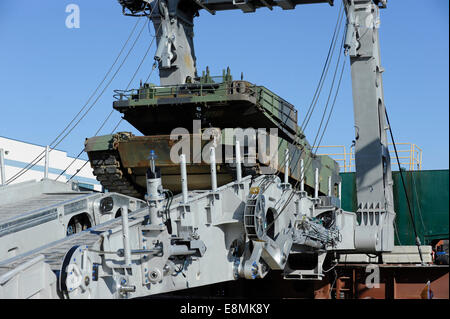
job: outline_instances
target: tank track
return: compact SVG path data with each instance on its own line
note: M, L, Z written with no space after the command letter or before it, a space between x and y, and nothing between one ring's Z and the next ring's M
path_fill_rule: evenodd
M119 154L113 151L106 152L94 152L88 155L93 169L93 173L104 188L111 192L115 192L138 198L143 198L143 194L139 190L138 186L131 182L131 178L122 166L120 161Z

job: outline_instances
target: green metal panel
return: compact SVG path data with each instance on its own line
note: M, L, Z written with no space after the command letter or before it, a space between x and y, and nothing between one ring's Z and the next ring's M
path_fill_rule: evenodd
M128 179L139 184L138 179L143 181L140 185L145 190L145 171L137 172L137 168L142 168L148 165L148 150L152 148L156 150L160 149L154 145L156 140L161 141L168 159L168 151L170 136L174 128L183 128L190 133L194 133L193 118L222 130L222 135L227 128L253 128L255 133L261 128L265 131L273 128L277 128L278 170L284 174L285 168L285 150L289 149L290 179L298 189L301 176L300 159L304 160L305 191L311 195L314 194L315 180L315 169L319 171L319 194L324 195L330 193L336 196L340 180L338 164L331 157L324 155L315 155L303 132L297 124L298 114L294 106L268 89L243 80L233 81L228 68L220 77L210 76L208 69L197 82L178 85L157 86L147 83L141 84L139 89L126 91L116 90L114 108L124 114L124 118L146 137L131 137L131 133L122 132L117 135L111 135L87 139L85 149L91 160L95 158L93 165L99 165L112 155L112 151L118 149L117 157L110 160L121 164L121 171L116 173L117 167L109 167L118 178L126 174ZM105 168L99 167L94 173L104 174ZM221 144L235 145L235 141L225 140ZM102 176L105 182L111 184L108 180L111 176ZM247 146L244 139L242 146ZM329 191L329 177L331 186ZM126 180L119 183L128 183ZM271 159L271 165L275 162Z
M449 170L424 170L420 171L403 171L407 191L420 240L424 244L430 244L433 240L438 239L449 238ZM397 229L396 240L396 245L415 245L414 233L404 190L401 179L400 172L396 171L393 174L394 187L393 187ZM357 205L355 179L355 173L341 173L342 183L342 208L347 211L356 211Z

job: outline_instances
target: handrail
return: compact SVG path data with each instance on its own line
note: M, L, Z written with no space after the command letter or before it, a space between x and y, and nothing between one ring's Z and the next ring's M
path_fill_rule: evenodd
M174 97L186 94L193 96L205 96L211 94L223 95L232 93L234 89L240 89L234 85L242 81L230 81L232 82L210 83L195 83L160 86L144 86L139 89L121 90L114 90L114 98L119 101L126 100L131 100L135 95L139 99L152 99L164 97ZM242 80L246 84L243 88L245 93L255 98L257 104L261 105L271 116L275 116L275 120L279 122L285 126L292 127L292 124L287 126L288 119L296 125L296 121L297 111L293 105L280 97L263 86L258 86ZM290 117L295 114L295 120ZM284 121L282 117L288 118ZM275 103L276 100L280 105Z
M355 167L355 157L354 146L351 147L348 153L344 145L322 145L324 146L313 147L316 149L338 149L330 151L318 152L317 151L317 155L324 155L332 157L339 164L340 168L344 172L349 172L354 171ZM399 156L400 164L402 166L406 166L410 171L418 170L422 170L422 160L423 150L414 143L396 143L396 147L403 147L403 149L399 149L398 153L405 156ZM395 161L391 161L391 165L398 165ZM389 150L390 153L395 154L394 150ZM388 143L388 146L392 146L392 143Z

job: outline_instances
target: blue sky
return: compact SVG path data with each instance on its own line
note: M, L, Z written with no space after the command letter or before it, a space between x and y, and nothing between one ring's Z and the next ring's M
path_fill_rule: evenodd
M135 18L122 16L120 7L116 0L58 0L28 1L0 0L0 90L1 96L0 135L42 145L50 143L86 102L113 62L135 23ZM246 80L265 86L296 106L300 124L309 106L323 66L340 5L339 0L333 8L327 4L298 6L295 10L285 11L275 7L273 11L263 8L249 14L238 11L218 12L214 17L203 10L195 21L195 48L199 73L208 65L212 73L220 75L223 68L230 66L233 75L238 79L242 71ZM386 71L383 76L385 100L396 142L414 143L423 149L423 169L441 169L449 167L449 82L449 2L444 0L412 1L396 1L390 0L387 9L381 11L380 35L382 64ZM151 40L154 31L152 26L151 31L145 30L134 50L112 83L79 126L57 147L75 157L82 149L85 138L93 136L112 108L113 89L125 89ZM344 145L349 148L354 136L350 70L348 60L334 112L321 145ZM317 108L306 131L308 140L313 141L328 92L326 84ZM66 16L65 7L72 2L80 7L80 29L68 29L65 24ZM145 79L151 70L155 45L131 86L138 87L140 79ZM109 134L120 119L120 114L116 111L100 134ZM127 122L122 122L118 130L137 132ZM154 72L149 82L159 83L158 74Z

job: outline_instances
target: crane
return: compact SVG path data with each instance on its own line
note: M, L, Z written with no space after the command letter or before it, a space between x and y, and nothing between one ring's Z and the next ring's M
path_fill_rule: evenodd
M382 77L383 69L381 63L378 30L380 23L380 8L386 8L387 0L368 0L362 1L342 0L347 17L347 25L344 45L345 53L350 57L354 113L355 140L356 183L358 206L357 217L359 225L356 229L356 247L362 251L391 251L394 244L394 231L393 226L395 215L393 200L391 165L386 130L390 128L386 124ZM146 15L153 21L158 45L154 59L158 62L161 85L183 84L197 78L196 59L193 40L194 20L199 10L204 9L213 15L219 10L241 10L245 13L254 12L259 8L265 7L271 10L277 6L285 10L292 10L298 5L317 3L326 3L333 5L333 0L192 0L171 0L167 1L135 0L119 0L125 15L136 16Z
M281 270L285 280L320 280L324 277L323 264L328 253L379 253L391 251L394 246L393 225L395 216L392 188L392 178L386 132L388 128L386 123L378 33L380 9L386 8L386 0L342 0L348 20L343 50L350 58L355 121L356 177L358 208L356 212L345 212L331 192L326 196L312 195L291 185L286 177L283 182L276 174L256 176L242 176L239 144L236 145L236 179L217 188L214 148L210 148L212 190L187 191L186 157L181 156L180 164L182 193L177 196L168 196L161 183L161 173L154 161L158 154L151 153L149 169L146 174L147 206L128 213L128 207L123 206L121 220L116 219L94 227L90 230L0 263L0 296L26 297L16 282L23 282L39 268L42 280L27 287L27 292L34 296L74 298L134 298L244 278L250 280L264 278L270 270ZM277 6L285 10L292 10L298 5L317 3L333 4L333 0L119 0L124 14L131 16L145 16L152 20L156 31L157 49L154 58L157 62L162 86L193 84L198 80L193 38L194 20L200 9L214 15L219 10L241 10L246 13L265 7L271 9ZM289 152L285 153L285 173L289 168Z

